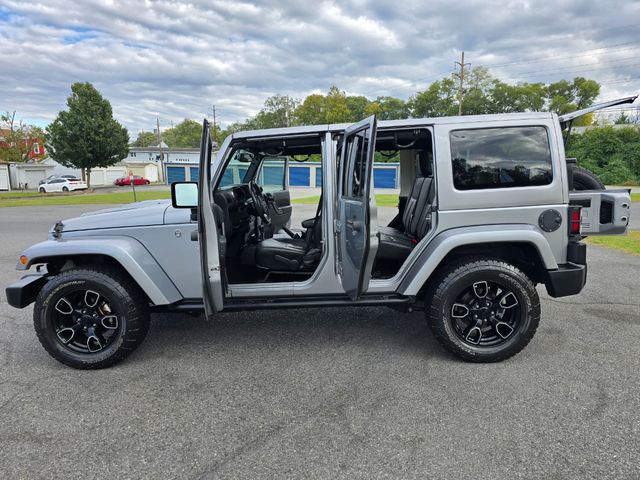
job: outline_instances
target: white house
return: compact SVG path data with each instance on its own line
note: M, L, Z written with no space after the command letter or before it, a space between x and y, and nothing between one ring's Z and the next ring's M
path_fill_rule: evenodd
M44 164L41 162L25 162L23 163L9 163L9 170L11 189L37 189L40 181L46 179L48 176L53 174L54 166Z

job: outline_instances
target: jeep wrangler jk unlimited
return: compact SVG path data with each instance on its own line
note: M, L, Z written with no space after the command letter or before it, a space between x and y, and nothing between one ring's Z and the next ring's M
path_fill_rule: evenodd
M582 235L626 233L630 210L629 190L604 190L598 179L564 159L563 132L577 116L603 107L633 102L636 97L629 97L559 117L550 113L524 113L375 122L374 116L353 125L325 125L241 132L228 136L214 159L209 124L204 121L198 181L171 184L172 200L143 202L57 222L49 232L48 239L25 250L18 261L17 270L37 269L6 289L8 304L21 309L35 301L33 316L36 333L45 350L64 364L83 369L107 367L123 359L145 339L151 311L201 312L214 319L218 312L269 308L379 305L404 310L425 309L428 325L444 347L466 361L499 362L521 351L534 336L541 314L536 284L542 283L551 297L579 294L586 280L586 248ZM320 196L315 216L302 222L300 230L291 225L292 206L287 183L288 162L312 159L321 161ZM400 158L400 196L397 215L387 226L378 224L372 169L375 156Z

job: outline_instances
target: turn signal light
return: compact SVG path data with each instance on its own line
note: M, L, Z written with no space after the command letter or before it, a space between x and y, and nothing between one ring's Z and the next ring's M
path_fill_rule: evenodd
M22 265L27 265L28 261L28 259L25 255L21 255L23 256L20 256L19 260Z
M577 206L573 206L569 208L569 233L572 235L579 235L581 231L581 207Z

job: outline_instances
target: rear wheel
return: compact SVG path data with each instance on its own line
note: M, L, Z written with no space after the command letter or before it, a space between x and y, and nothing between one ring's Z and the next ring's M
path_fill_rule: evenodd
M114 365L130 354L145 338L149 324L149 313L148 302L144 295L130 279L116 269L93 266L68 270L52 278L38 294L34 309L34 325L38 338L47 352L57 360L69 366L80 369L97 369Z
M588 170L574 165L573 170L573 190L605 190L605 186L598 177L598 176Z
M63 186L62 189L63 192L69 192L69 189L65 186Z
M535 334L540 319L540 304L534 285L524 273L514 266L501 260L470 257L451 264L439 272L427 292L424 304L431 305L427 310L428 323L437 340L448 350L464 360L474 362L498 362L517 354L528 344Z
M44 187L40 187L39 190L40 193L46 193L46 191Z

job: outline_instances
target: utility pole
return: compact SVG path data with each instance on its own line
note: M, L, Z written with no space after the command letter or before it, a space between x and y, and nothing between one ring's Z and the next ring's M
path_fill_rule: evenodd
M156 133L157 131L158 146L159 150L160 164L160 179L164 182L164 161L162 146L162 139L160 131L159 119L157 117L156 121L157 127Z
M455 65L460 67L460 73L454 73L454 76L458 77L459 79L458 100L459 104L458 111L458 115L461 116L462 112L464 90L464 79L465 73L464 71L466 67L471 66L471 63L464 63L464 51L461 52L461 58L460 62L454 62L454 66Z

